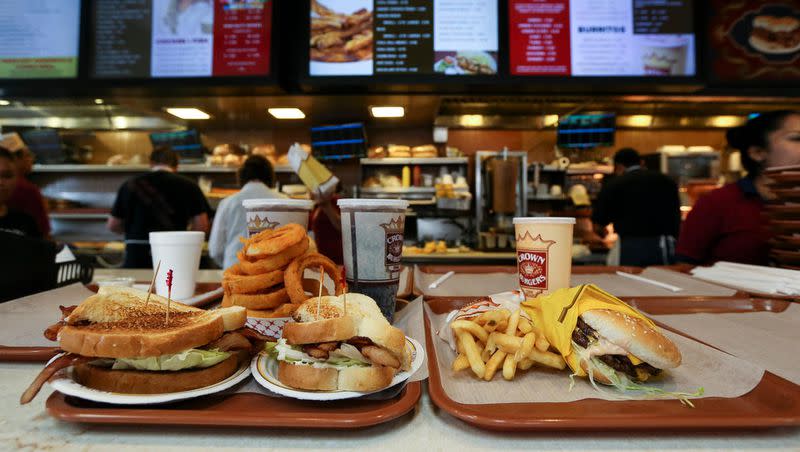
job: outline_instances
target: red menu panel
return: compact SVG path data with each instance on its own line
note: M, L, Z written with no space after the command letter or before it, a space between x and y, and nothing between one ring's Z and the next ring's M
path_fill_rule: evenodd
M253 3L219 1L215 2L214 23L213 76L235 76L262 75L269 74L272 2L268 0L264 3L252 2Z
M570 49L569 0L509 0L509 29L511 74L516 75L567 75L571 74Z

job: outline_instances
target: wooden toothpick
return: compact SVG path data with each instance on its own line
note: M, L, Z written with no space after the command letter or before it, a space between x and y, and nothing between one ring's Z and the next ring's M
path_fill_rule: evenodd
M158 262L151 281L146 298L145 304L145 308L148 306L149 300L153 290L160 267L161 263L161 259Z
M166 324L169 324L170 309L171 301L171 291L173 280L173 271L171 268L167 273L167 280L166 280L168 291L168 301L166 313Z
M322 265L320 265L320 269L319 286L318 293L317 314L317 318L319 318L320 312L321 299L323 287L323 283L324 277L325 276L324 269Z

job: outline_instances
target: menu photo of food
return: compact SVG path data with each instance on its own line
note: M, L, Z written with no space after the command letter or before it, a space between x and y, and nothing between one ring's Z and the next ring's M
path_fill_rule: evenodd
M310 75L371 75L373 71L373 13L371 0L311 0L310 53Z
M434 72L448 75L493 75L497 73L497 52L475 51L436 51L434 57Z
M730 37L742 48L750 54L757 54L769 61L779 62L792 60L800 54L800 10L781 5L769 5L757 10L753 10L736 22L730 31Z

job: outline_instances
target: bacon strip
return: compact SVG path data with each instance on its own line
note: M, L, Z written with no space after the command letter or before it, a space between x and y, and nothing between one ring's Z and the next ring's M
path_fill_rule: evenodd
M78 307L77 305L67 306L60 305L59 308L61 311L61 320L57 323L50 326L45 330L43 334L45 338L51 341L57 341L58 334L63 327L67 324L66 319Z
M67 353L54 360L45 367L22 395L20 399L20 404L27 404L36 396L44 384L58 371L76 364L84 362L89 362L92 358Z

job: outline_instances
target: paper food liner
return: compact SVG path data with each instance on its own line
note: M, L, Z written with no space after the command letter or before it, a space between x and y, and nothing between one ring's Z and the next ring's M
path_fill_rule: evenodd
M570 402L587 399L621 400L613 395L620 395L613 387L600 385L606 394L596 391L586 378L575 378L575 386L570 390L570 372L568 367L563 371L547 368L538 364L526 371L518 371L512 381L504 380L500 372L489 382L477 379L469 368L455 373L450 366L457 355L446 341L437 336L447 323L446 319L449 313L435 314L426 304L425 309L435 336L433 342L442 385L448 397L458 403L469 404ZM761 380L764 370L759 366L668 331L661 331L680 348L683 359L680 367L666 371L664 376L656 381L650 381L647 385L665 390L692 393L702 387L705 391L703 397L735 398L750 392Z
M698 339L711 344L741 359L758 365L775 374L796 384L800 384L800 366L795 358L798 334L797 329L800 324L800 305L792 304L785 312L770 312L715 314L689 314L653 316L659 321Z
M425 349L425 332L423 320L423 304L422 297L419 297L400 310L395 313L394 325L404 331L406 335L417 341L423 348L418 352L423 353L424 361L420 369L416 372L405 382L376 393L363 397L364 399L377 400L383 400L393 398L404 388L407 383L424 380L428 378L428 372L427 353ZM272 397L284 397L266 389L258 383L252 377L243 384L226 392L227 394L234 393L246 393L246 392L263 394Z

